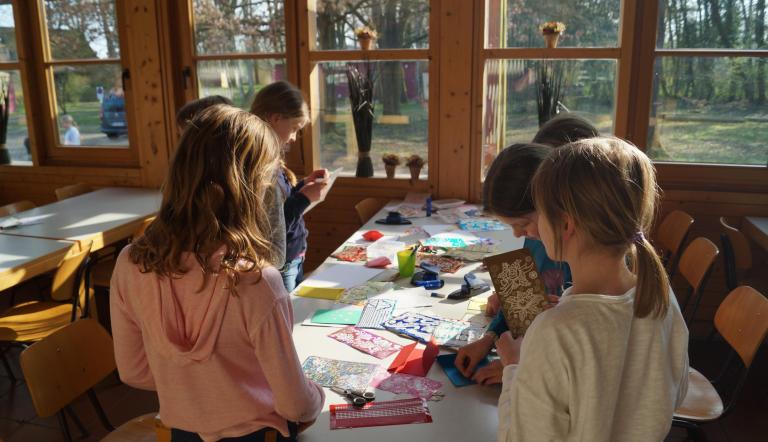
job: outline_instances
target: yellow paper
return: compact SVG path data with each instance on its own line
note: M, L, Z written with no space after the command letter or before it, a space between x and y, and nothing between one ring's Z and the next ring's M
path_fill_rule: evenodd
M334 301L338 300L345 289L343 288L326 288L307 286L304 285L299 287L296 293L297 296L312 298L325 299Z
M469 302L467 307L467 311L475 311L484 312L486 308L487 304L487 298L477 299L472 297Z

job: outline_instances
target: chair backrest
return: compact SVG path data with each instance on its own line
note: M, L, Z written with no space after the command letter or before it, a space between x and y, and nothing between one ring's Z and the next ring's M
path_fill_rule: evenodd
M740 286L730 292L717 309L714 320L715 327L722 337L727 341L740 357L745 367L749 368L758 349L768 333L768 300L761 293L749 286Z
M42 417L51 416L94 386L116 369L112 337L94 319L82 319L71 323L24 350L20 357L21 368L37 414Z
M355 209L358 215L361 224L364 224L376 214L386 203L386 201L375 198L365 198L359 202L355 205Z
M5 205L0 208L0 217L5 216L12 215L16 213L25 211L37 207L33 202L27 200L23 200Z
M92 243L89 241L73 244L59 265L53 278L51 289L51 299L58 301L68 301L72 300L76 290L82 292L83 273L86 260L89 255ZM80 293L82 297L85 293Z
M683 211L679 210L674 210L667 215L658 227L656 234L657 244L661 247L664 258L667 259L668 269L674 268L675 258L679 252L681 246L685 239L694 220L690 215Z
M743 233L739 230L730 225L725 217L721 217L720 222L723 232L728 238L733 249L735 269L738 271L744 271L750 269L752 266L752 255L749 241Z
M59 201L86 193L91 192L93 189L89 185L82 183L78 183L76 184L70 185L59 188L55 190L55 195Z
M678 268L680 273L690 285L695 293L700 289L701 285L719 253L717 246L705 237L700 237L693 240L686 248L680 258Z

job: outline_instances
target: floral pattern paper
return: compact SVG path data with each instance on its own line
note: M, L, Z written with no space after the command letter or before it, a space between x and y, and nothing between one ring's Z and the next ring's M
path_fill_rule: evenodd
M484 335L485 328L481 326L467 322L447 319L443 319L433 332L433 336L438 345L446 347L458 348L466 345L479 339Z
M342 303L364 306L368 300L370 298L388 291L394 287L394 284L390 282L383 282L369 281L361 285L347 289L343 292L340 298L337 302Z
M381 367L375 374L370 385L380 390L398 394L406 394L427 400L438 400L442 398L442 393L439 391L443 384L441 382L425 377L411 375L403 373L390 373Z
M331 255L338 260L350 262L365 261L367 260L367 253L365 247L357 246L346 246L341 250Z
M441 273L454 273L463 267L463 263L462 261L444 256L424 254L419 253L417 255L419 259L419 264L424 263L428 263L439 267Z
M373 356L379 359L383 359L394 353L398 352L402 347L401 345L366 331L350 326L334 332L328 335L330 337L338 341L346 344L356 349Z
M303 362L302 369L308 378L325 387L337 386L342 388L359 391L365 390L376 372L378 365L373 364L345 361L325 358L317 356L310 356Z

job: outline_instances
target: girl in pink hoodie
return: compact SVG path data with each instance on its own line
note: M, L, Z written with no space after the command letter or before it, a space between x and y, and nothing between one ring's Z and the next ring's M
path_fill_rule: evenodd
M116 360L121 379L128 385L158 392L161 418L172 430L173 441L194 440L212 441L227 438L258 441L278 436L276 440L295 440L296 433L315 421L325 400L322 388L304 377L291 335L294 313L279 272L270 264L270 228L264 204L265 191L273 185L280 158L280 146L270 127L251 114L226 105L217 105L200 113L183 133L163 190L163 202L157 218L143 236L121 251L111 282L111 311Z

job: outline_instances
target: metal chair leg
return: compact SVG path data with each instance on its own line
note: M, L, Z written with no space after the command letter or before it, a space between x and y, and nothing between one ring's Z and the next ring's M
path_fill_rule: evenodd
M702 428L696 423L683 420L679 419L673 419L672 426L686 429L688 435L688 439L697 442L707 442L707 438Z
M97 413L97 415L102 425L109 431L114 431L115 428L109 421L93 389L89 389L87 392L90 400Z
M57 414L63 435L66 442L72 442L72 439L69 428L63 408Z
M6 348L1 352L0 353L0 360L10 380L15 383L18 380L15 375L11 367L9 362L6 357L7 348Z
M89 432L87 430L80 420L78 416L74 412L69 405L63 407L65 411L70 417L74 422L81 434L81 438L86 438L90 436Z

